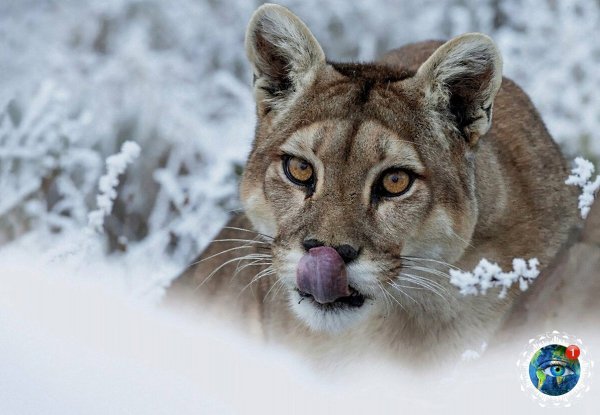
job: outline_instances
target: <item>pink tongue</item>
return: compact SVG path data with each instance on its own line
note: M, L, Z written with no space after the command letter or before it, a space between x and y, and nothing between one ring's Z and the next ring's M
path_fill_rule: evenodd
M321 304L330 303L341 297L350 295L347 279L347 275L344 262L336 250L330 247L321 246L309 250L309 252L302 257L298 264L297 271L297 283L299 290L312 295L315 300Z

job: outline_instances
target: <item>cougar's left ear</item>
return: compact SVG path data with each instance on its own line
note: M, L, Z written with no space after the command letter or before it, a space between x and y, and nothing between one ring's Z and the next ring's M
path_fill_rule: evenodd
M245 45L247 56L253 67L255 80L255 94L260 115L272 110L278 110L285 106L293 92L307 85L318 67L325 64L325 56L322 49L312 34L303 22L286 8L278 5L266 4L256 10L249 23L246 34Z
M427 103L444 113L448 114L460 132L471 145L476 144L479 138L488 131L491 125L493 102L502 82L502 58L495 44L488 36L477 33L468 33L450 40L438 48L420 67L416 76L424 84Z

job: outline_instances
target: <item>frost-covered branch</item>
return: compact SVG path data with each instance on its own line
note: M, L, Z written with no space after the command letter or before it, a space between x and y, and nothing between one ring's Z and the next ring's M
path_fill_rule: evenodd
M580 210L582 219L586 218L594 201L595 196L600 188L600 175L596 176L595 180L591 180L593 174L595 169L593 164L589 161L581 157L577 157L575 160L575 167L571 170L571 174L565 182L568 185L574 185L580 187L582 191L579 197L579 202L578 206Z
M521 291L525 291L533 280L539 275L540 271L538 270L539 262L536 257L527 261L523 259L517 258L512 262L513 267L512 271L504 272L498 264L490 262L486 259L482 259L472 272L453 269L449 270L450 276L450 282L460 289L461 294L466 295L470 295L485 294L490 288L501 287L499 298L504 298L509 288L518 281Z
M127 165L133 162L139 155L141 149L137 143L130 141L123 142L123 144L119 153L109 156L106 160L107 173L100 178L99 183L99 193L96 198L98 208L88 214L88 224L89 228L97 232L102 233L104 222L104 218L111 213L114 201L117 197L117 193L116 188L119 183L119 176L125 172Z

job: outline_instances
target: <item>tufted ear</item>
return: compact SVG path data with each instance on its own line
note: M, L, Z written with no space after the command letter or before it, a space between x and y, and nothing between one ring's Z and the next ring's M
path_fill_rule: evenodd
M493 102L502 82L502 59L494 43L488 36L477 33L468 33L452 39L441 46L420 67L416 76L424 83L426 99L430 105L444 113L449 115L452 121L460 132L471 145L475 145L480 137L486 133L491 126Z
M246 34L245 45L247 56L253 67L254 75L255 94L260 115L265 114L271 110L279 110L285 106L293 92L300 89L309 83L317 68L325 64L325 56L322 49L312 34L303 22L286 8L278 5L266 4L256 10L249 23Z

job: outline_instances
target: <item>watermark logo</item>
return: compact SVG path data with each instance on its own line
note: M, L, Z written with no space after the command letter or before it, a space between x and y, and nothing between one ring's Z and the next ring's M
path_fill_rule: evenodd
M575 399L579 399L590 388L589 381L594 363L591 359L581 339L558 331L553 331L531 339L517 362L522 390L527 393L541 406L570 406Z

